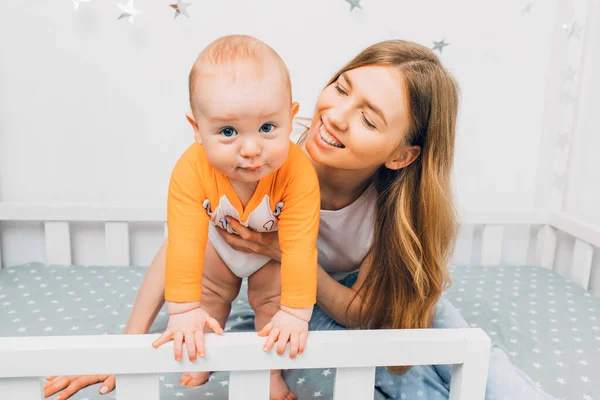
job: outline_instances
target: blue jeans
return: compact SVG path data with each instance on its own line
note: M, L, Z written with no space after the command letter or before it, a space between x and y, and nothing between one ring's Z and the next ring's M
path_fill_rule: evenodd
M451 379L451 365L438 365L434 366L413 366L404 374L400 376L390 374L386 368L380 367L376 369L376 388L386 396L393 399L448 399ZM493 346L491 351L489 372L486 393L486 400L541 400L552 399L552 397L540 390L527 375L511 363L506 354L500 348ZM468 324L454 306L447 299L441 298L437 305L436 316L432 328L469 328ZM347 329L337 323L319 307L315 306L308 330L343 330ZM349 287L356 281L357 273L345 277L339 282Z

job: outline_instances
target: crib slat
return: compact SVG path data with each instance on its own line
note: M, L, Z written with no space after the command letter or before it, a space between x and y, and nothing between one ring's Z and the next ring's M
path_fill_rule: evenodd
M486 225L483 230L482 245L482 265L500 265L502 260L502 256L504 232L504 228L501 226L494 226Z
M334 400L358 400L373 399L374 395L375 375L375 367L362 367L358 368L338 368L336 371L334 390Z
M579 239L575 239L572 263L570 270L570 276L571 280L580 285L587 290L589 285L594 249L591 245Z
M71 252L70 231L68 222L45 222L44 226L45 232L45 242L47 262L49 264L56 264L71 265Z
M270 370L260 370L258 371L233 371L230 373L229 384L229 400L269 400Z
M158 374L129 374L125 375L118 375L117 379L116 400L137 400L142 399L155 400L159 400L160 395L159 390L159 378Z
M43 398L42 382L40 378L34 378L28 377L26 378L14 378L0 379L0 399L38 400Z
M3 267L2 258L2 224L0 221L0 269L4 268Z
M128 222L105 222L105 238L107 262L107 266L128 266L130 261Z
M490 338L482 331L472 330L467 337L465 345L465 356L463 364L456 364L452 366L450 390L449 400L459 400L484 399L488 373L491 342Z
M460 230L456 243L452 260L454 264L465 265L470 265L472 260L472 252L474 237L475 225L463 225Z
M557 234L554 228L548 225L545 225L540 228L538 235L538 255L539 265L544 268L552 270L554 266L554 262L556 250L557 238Z

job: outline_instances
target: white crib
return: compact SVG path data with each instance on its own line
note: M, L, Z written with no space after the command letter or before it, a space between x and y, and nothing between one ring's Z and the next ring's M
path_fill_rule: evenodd
M159 399L158 374L162 372L193 371L232 371L229 383L231 400L268 399L269 369L337 368L334 398L363 400L373 397L375 366L398 365L452 364L451 400L484 399L491 339L480 329L430 330L311 332L306 352L295 360L262 352L262 339L251 333L230 333L223 336L207 335L209 357L194 363L185 360L178 364L173 360L172 346L166 345L157 350L150 346L156 335L121 335L50 337L0 337L0 399L41 399L41 377L50 375L116 373L118 382L117 399ZM558 238L564 233L574 238L570 267L560 272L587 289L590 283L594 249L600 247L600 229L565 215L536 211L503 213L472 213L463 217L463 227L455 253L455 262L473 262L485 265L499 265L515 243L523 263L553 268ZM129 224L133 222L147 222L164 225L165 209L124 207L112 208L83 205L57 206L40 206L0 203L0 222L30 221L41 224L44 230L46 262L50 264L71 264L72 246L70 223L102 222L105 229L105 259L96 261L98 265L130 266L130 243ZM515 226L526 227L525 239L513 241L504 233Z

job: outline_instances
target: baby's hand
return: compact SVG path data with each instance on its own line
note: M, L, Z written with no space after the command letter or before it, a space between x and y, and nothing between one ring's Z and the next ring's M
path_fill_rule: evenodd
M302 354L306 346L306 342L308 333L308 323L312 309L290 309L286 307L282 307L282 309L275 314L272 319L258 334L260 336L268 336L264 348L266 352L270 351L277 341L277 346L276 350L279 355L283 355L288 342L290 342L290 358L295 358L297 354Z
M206 311L201 308L196 308L186 312L170 315L167 329L152 345L156 348L174 339L174 356L176 361L181 361L182 355L182 344L185 342L190 361L195 361L197 355L201 358L205 356L204 330L205 326L210 327L216 334L222 334L223 330L217 320L211 317Z

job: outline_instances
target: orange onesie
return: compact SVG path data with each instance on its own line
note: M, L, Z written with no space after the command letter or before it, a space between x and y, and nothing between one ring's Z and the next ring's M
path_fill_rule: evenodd
M189 302L201 300L203 271L205 260L205 246L209 239L223 260L236 275L243 277L249 275L270 260L265 256L240 252L228 246L216 231L215 224L232 231L223 217L231 216L252 230L262 232L279 231L279 241L282 252L281 267L281 305L293 308L308 308L316 303L317 266L317 251L316 247L320 210L320 196L318 179L311 162L301 149L292 143L286 160L282 167L260 180L245 210L227 177L214 169L208 160L202 145L194 142L180 158L172 173L169 190L167 212L168 237L166 263L165 300L173 302Z

